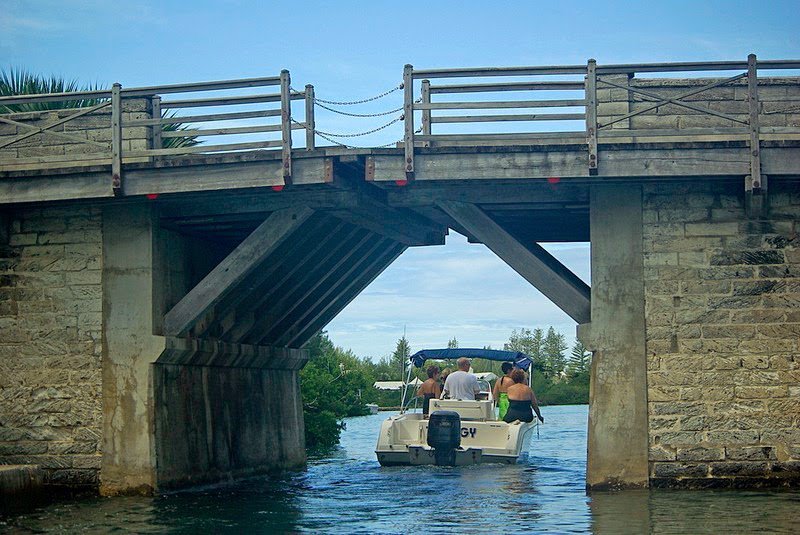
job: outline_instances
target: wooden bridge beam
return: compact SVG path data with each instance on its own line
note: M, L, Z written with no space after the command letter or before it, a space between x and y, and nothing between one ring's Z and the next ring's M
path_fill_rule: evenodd
M304 207L297 209L288 209L275 212L256 229L167 313L164 319L164 331L167 336L182 336L217 303L227 295L267 258L270 254L307 220L313 214L313 210Z
M441 201L438 206L483 243L518 273L578 323L587 323L591 320L590 288L554 257L541 247L536 244L525 246L502 228L477 206L472 204L450 201Z

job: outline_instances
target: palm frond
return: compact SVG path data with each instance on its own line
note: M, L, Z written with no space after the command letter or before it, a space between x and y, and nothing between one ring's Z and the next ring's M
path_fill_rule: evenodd
M76 80L71 80L53 75L47 76L32 73L22 68L8 67L10 68L0 70L0 96L13 96L84 91L93 91L106 89L98 84L86 84L82 85ZM101 102L105 99L79 99L64 101L23 103L23 104L0 105L0 113L10 113L44 111L57 109L91 107Z

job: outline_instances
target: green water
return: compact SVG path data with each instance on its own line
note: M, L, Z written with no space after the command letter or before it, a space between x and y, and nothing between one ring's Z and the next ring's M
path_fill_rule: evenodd
M234 486L147 498L94 498L50 505L0 521L0 530L16 533L97 533L120 532L151 533L489 533L800 533L800 492L742 491L647 491L585 494L584 487L587 406L564 406L543 408L547 424L530 441L527 454L516 466L485 465L462 468L428 467L380 468L373 452L379 426L386 414L348 419L340 450L329 456L309 461L308 470L275 478L254 479Z

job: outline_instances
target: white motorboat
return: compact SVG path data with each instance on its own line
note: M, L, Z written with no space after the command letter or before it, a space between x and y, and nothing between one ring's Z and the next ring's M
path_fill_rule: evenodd
M515 463L524 447L531 432L539 424L535 421L530 423L517 421L508 423L497 419L491 390L485 382L485 391L478 395L478 400L430 399L430 418L425 418L421 411L402 410L400 414L392 416L382 423L375 452L380 464L385 466L435 464L456 466L483 463ZM455 359L466 356L514 362L516 366L526 369L530 366L530 358L525 354L516 352L474 349L449 349L445 350L422 350L411 357L412 363L420 368L427 359ZM402 407L406 407L407 387L403 392Z

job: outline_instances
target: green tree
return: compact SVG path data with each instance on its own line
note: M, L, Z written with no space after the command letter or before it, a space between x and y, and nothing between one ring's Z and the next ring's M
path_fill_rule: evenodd
M404 380L405 378L406 367L408 366L411 353L410 345L405 335L405 333L397 342L395 351L392 353L391 362L394 369L398 371L400 380Z
M447 348L450 349L454 349L459 347L459 345L457 340L454 336L452 339L448 341Z
M569 359L566 368L567 374L570 379L589 372L591 364L591 354L580 341L576 341L571 350Z
M563 334L556 332L553 327L549 327L542 345L542 357L545 364L545 374L554 378L559 378L564 370L566 363L566 357L564 353L568 348Z
M341 419L345 417L363 415L367 413L365 404L374 399L376 393L373 386L375 379L368 361L359 359L350 351L335 346L323 331L310 340L306 347L309 351L310 360L300 373L306 433L306 445L308 449L315 449L329 447L338 443L340 432L342 428Z
M544 334L542 328L536 328L532 331L529 329L523 328L518 331L513 330L508 342L504 344L504 350L523 352L532 358L532 364L535 369L543 370L547 367L543 357L543 352Z

